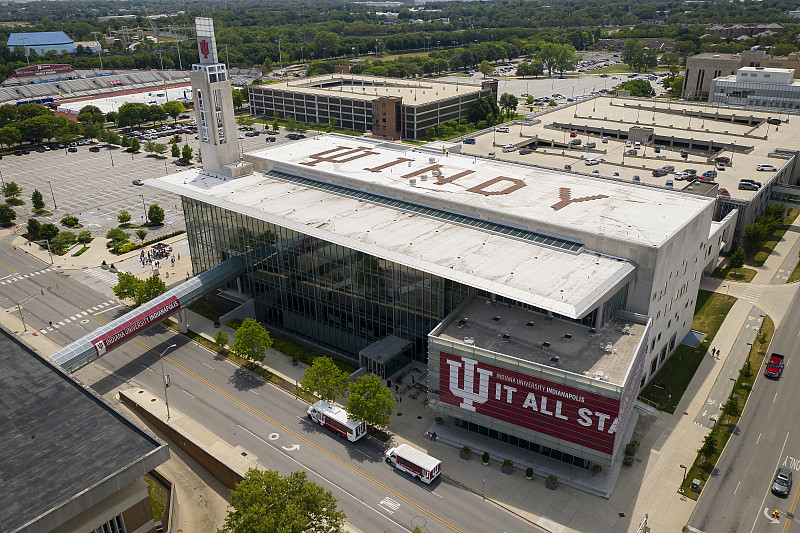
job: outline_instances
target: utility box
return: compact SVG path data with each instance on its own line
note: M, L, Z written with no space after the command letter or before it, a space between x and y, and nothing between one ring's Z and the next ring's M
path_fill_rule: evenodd
M691 490L696 493L700 493L701 483L702 483L700 479L694 478L692 481L691 486Z

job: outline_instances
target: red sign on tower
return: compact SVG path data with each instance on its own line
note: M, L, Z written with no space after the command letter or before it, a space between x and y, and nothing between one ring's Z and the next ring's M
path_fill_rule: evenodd
M209 44L207 40L203 39L199 41L200 52L202 53L203 57L207 59L210 50L209 49Z

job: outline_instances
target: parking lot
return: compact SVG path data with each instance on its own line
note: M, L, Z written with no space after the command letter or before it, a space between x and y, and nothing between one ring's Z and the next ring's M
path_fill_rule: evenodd
M145 180L188 168L201 166L196 160L200 143L191 135L184 135L180 148L187 143L194 149L193 165L181 168L173 163L175 159L169 156L164 159L149 157L144 152L132 155L121 148L108 149L104 147L98 152L89 152L90 146L79 146L74 154L63 149L40 153L32 150L30 154L21 156L5 155L0 162L0 175L5 183L16 182L22 190L21 197L27 204L15 208L18 223L24 227L32 213L31 195L36 188L43 194L46 209L52 212L52 216L37 217L41 223L54 223L64 230L69 230L59 222L67 214L77 216L83 227L76 231L90 230L94 237L103 238L108 230L118 226L117 215L123 208L132 214L131 223L138 224L144 222L145 208L156 203L165 210L164 226L147 228L149 240L168 233L185 229L185 225L179 197L154 188L133 185L132 180ZM246 152L265 146L265 136L246 137L236 139L241 151ZM276 142L290 142L282 130ZM165 144L170 138L162 138L155 141ZM237 136L245 132L237 131Z

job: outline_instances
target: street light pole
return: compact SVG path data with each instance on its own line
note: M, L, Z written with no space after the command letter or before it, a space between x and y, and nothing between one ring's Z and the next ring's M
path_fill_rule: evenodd
M148 220L147 213L147 209L145 205L145 201L143 195L139 195L142 199L144 215L144 218L145 224Z
M683 486L685 483L686 478L687 474L687 467L681 464L680 467L681 468L684 470L683 475L683 481L680 489L679 490L680 493L682 494L684 490L683 487Z
M176 344L172 344L165 349L160 355L161 363L162 383L163 381L166 407L167 411L167 422L170 417L168 400L167 393L167 387L166 376L164 372L164 358L167 351L171 349L176 347Z

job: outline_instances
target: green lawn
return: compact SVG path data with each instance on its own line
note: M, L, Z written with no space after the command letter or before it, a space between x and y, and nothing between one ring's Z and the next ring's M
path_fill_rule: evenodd
M800 262L794 267L793 271L787 281L787 283L792 283L797 281L800 280Z
M765 357L765 353L774 333L774 324L769 316L766 316L748 355L747 363L743 364L738 376L731 395L736 399L739 413L743 410ZM711 432L716 441L716 452L704 460L699 452L684 481L682 487L685 495L694 500L699 499L699 493L691 492L691 481L696 478L702 480L701 493L714 469L716 463L729 438L737 426L740 416L722 416Z
M672 413L695 374L698 367L708 351L719 328L736 300L733 296L700 290L698 296L692 329L706 334L704 340L695 348L683 345L679 345L675 352L663 365L649 383L640 396L657 405L662 410ZM664 382L665 388L656 387L654 382Z
M734 269L729 266L722 269L717 267L710 276L730 281L750 283L756 274L756 271L751 269L742 267L743 268Z
M145 474L144 479L148 485L148 492L150 499L154 520L157 521L162 520L164 511L169 498L169 493L163 486Z
M620 63L600 68L591 72L594 74L604 74L630 73L632 72L630 68L626 63Z

